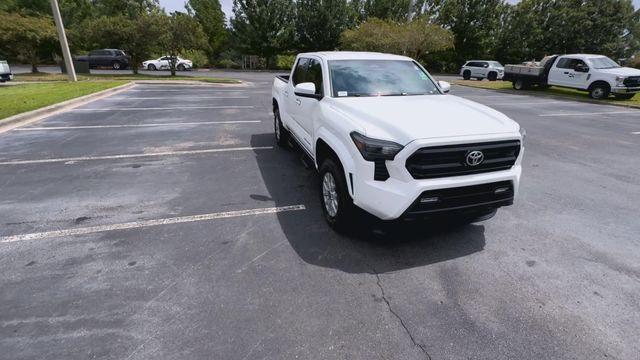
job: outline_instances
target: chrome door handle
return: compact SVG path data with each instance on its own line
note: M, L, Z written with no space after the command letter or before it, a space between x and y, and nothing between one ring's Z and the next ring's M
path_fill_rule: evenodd
M302 105L301 104L301 100L300 99L296 99L295 101L298 106Z
M284 91L284 96L287 97L288 97L289 94L288 91Z

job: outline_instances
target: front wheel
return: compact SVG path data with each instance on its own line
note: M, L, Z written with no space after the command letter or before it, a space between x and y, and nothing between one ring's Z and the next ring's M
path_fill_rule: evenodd
M332 228L338 231L344 231L353 218L353 202L348 192L344 174L341 168L333 159L329 158L323 162L319 170L320 182L320 192L321 202L325 219Z
M610 92L610 88L608 84L601 83L597 83L597 84L592 85L590 89L589 90L589 96L593 99L599 100L608 98Z
M491 81L496 81L497 79L497 73L495 72L490 72L487 77L488 80Z
M156 71L157 69L155 65L153 64L149 64L148 66L148 70L151 71Z
M114 70L120 70L122 66L119 61L114 61L112 64L113 71Z
M185 65L181 64L180 63L177 67L177 70L180 71L184 71L186 70Z

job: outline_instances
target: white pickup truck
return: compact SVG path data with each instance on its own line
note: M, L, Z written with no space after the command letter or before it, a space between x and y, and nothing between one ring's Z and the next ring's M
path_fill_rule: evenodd
M506 65L503 80L512 82L514 89L519 90L535 85L545 88L551 86L556 86L588 91L591 98L596 99L605 99L611 94L620 99L631 99L636 93L640 92L640 70L621 66L606 56L600 55L578 54L560 55L547 56L539 63L530 63L526 65Z
M275 138L280 146L297 143L314 163L320 177L320 194L326 220L335 229L345 229L356 206L384 220L432 217L441 214L453 215L464 222L491 218L499 207L512 204L518 189L523 153L523 132L518 124L503 114L480 104L448 94L450 86L445 82L436 82L420 64L407 57L386 54L357 52L320 52L299 54L289 76L277 76L272 89Z

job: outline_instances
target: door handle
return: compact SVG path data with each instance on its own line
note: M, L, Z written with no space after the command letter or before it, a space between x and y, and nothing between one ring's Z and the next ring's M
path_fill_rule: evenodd
M287 97L288 97L289 94L288 91L284 91L284 96Z
M298 106L302 105L301 104L301 100L300 99L296 99L295 101Z
M564 72L564 74L569 74L569 72Z

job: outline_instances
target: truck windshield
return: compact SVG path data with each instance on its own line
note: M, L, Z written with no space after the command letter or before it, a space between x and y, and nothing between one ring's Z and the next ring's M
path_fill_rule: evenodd
M412 61L404 60L338 60L329 62L329 66L333 97L387 96L430 95L440 93L436 86L427 73Z
M621 66L618 64L613 60L607 57L596 57L598 58L594 58L588 59L591 64L592 67L598 69L603 69L618 68Z

